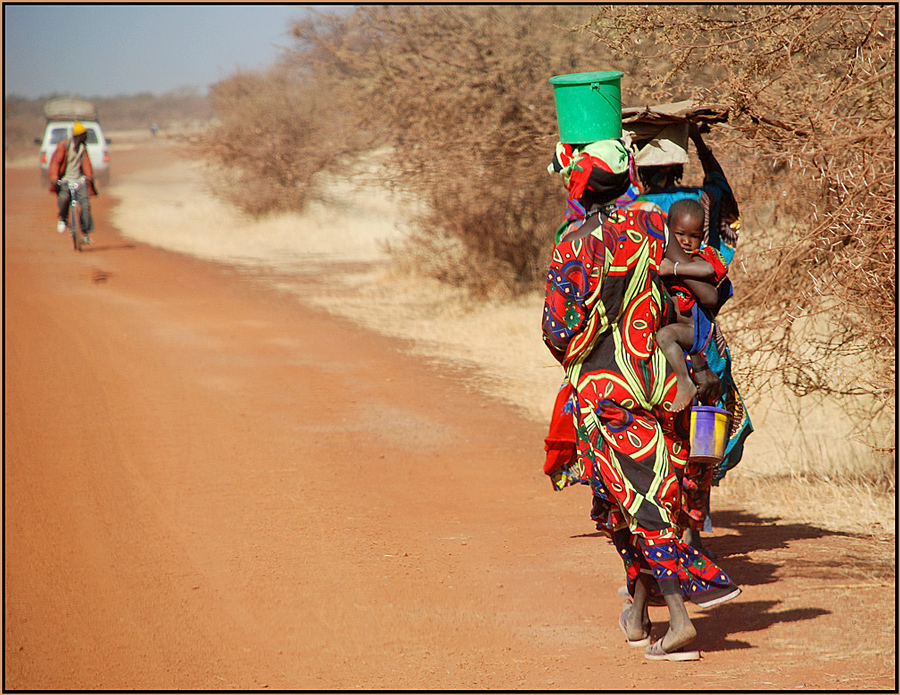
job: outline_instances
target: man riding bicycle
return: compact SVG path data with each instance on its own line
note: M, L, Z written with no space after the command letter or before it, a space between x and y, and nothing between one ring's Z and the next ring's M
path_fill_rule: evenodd
M59 143L52 157L49 166L50 192L57 193L59 217L57 228L58 233L66 232L67 225L67 215L70 203L70 188L64 183L75 182L82 184L78 187L77 198L81 208L81 225L84 236L84 243L92 243L88 235L93 229L93 221L91 215L88 189L94 195L98 194L93 179L93 169L85 143L87 138L87 129L77 120L73 127L71 140L64 140Z

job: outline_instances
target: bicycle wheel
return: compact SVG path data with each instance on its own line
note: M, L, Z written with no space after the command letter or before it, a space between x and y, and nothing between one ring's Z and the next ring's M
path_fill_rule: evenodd
M74 203L70 205L70 232L72 236L74 250L78 252L82 252L82 235L80 231L79 216L77 207Z

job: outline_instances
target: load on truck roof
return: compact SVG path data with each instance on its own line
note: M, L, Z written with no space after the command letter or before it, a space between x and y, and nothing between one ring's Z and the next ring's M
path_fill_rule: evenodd
M48 121L65 121L69 120L90 121L97 121L97 113L94 105L90 102L81 99L66 97L51 100L46 102L43 107L43 114Z

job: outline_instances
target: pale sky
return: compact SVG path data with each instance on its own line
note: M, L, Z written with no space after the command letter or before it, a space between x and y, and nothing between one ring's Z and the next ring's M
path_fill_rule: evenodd
M290 20L301 17L310 8L326 11L348 11L350 6L267 4L3 4L4 46L4 96L38 98L56 94L90 97L128 96L148 92L159 95L181 88L191 88L205 94L207 87L241 70L257 70L273 64L279 55L279 48L293 45L288 33Z

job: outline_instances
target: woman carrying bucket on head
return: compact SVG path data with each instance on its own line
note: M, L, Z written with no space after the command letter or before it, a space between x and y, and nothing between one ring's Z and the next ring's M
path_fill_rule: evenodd
M560 175L569 195L566 224L561 228L548 275L543 322L543 337L552 354L564 367L573 395L577 453L561 482L588 482L594 490L595 509L624 562L632 601L618 621L630 645L646 646L645 657L654 660L695 660L700 652L682 650L697 636L684 605L684 596L705 608L736 597L741 591L717 565L678 538L680 506L679 468L687 447L687 411L671 413L677 382L654 338L668 308L657 273L667 241L664 218L660 209L620 208L614 202L632 183L633 157L621 141L588 134L587 145L558 144L551 170ZM660 592L670 614L669 628L663 638L650 645L649 598ZM562 140L573 140L561 131Z

